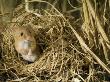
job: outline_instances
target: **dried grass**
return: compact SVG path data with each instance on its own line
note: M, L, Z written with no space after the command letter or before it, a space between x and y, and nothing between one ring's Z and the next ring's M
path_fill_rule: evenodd
M105 79L107 74L109 78L110 70L108 66L109 62L108 53L109 55L109 33L105 31L104 26L102 22L99 17L100 15L97 14L94 6L95 2L93 0L93 2L89 0L82 0L82 8L83 10L81 11L83 19L77 19L77 20L70 17L66 17L56 9L53 5L49 3L49 4L53 8L49 11L48 9L46 10L44 15L39 16L35 14L37 12L30 12L30 13L25 11L23 5L18 6L15 11L15 16L12 21L12 22L6 30L2 33L3 37L3 41L1 44L1 48L2 52L1 54L2 58L0 68L0 74L7 73L9 77L12 82L34 82L32 81L39 82L41 81L46 82L51 82L56 81L56 82L60 81L65 82L74 82L75 77L76 78L84 82L100 82L105 80L102 77L103 75ZM25 25L29 24L34 30L36 34L36 38L39 40L39 44L43 50L42 56L41 56L39 60L33 63L29 64L23 60L20 56L16 51L14 47L14 42L13 38L11 34L10 28L15 26L16 24ZM105 6L104 15L105 17L106 15L106 8ZM63 10L63 11L67 11L66 10L65 6ZM66 4L65 1L63 6L67 5ZM57 4L57 0L54 4L54 5ZM48 2L44 1L42 1L47 3L48 5ZM101 57L105 57L102 60ZM108 1L106 0L105 5ZM82 21L82 25L81 22L79 21Z

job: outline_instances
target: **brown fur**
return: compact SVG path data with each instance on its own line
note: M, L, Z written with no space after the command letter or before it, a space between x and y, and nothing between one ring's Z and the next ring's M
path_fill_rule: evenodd
M24 54L27 58L30 50L30 56L31 54L34 58L35 54L37 56L36 59L38 59L40 54L40 50L38 44L37 46L37 41L35 39L35 34L31 27L27 26L18 26L16 27L15 27L11 30L13 30L12 33L13 31L13 35L15 42L15 48L19 54L20 53L24 58ZM27 48L26 48L21 44L26 44ZM22 43L26 40L27 43ZM28 60L26 61L31 61L31 60L26 59ZM34 61L35 60L32 61L33 63Z

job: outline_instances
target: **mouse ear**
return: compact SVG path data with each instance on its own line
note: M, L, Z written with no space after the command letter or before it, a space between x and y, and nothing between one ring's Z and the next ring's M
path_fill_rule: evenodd
M15 35L16 33L19 29L20 25L18 24L14 24L14 25L10 27L10 31L12 35Z

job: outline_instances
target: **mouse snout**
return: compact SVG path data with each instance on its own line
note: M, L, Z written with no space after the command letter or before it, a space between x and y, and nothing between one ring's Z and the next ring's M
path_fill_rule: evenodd
M31 41L32 39L32 37L31 36L27 36L26 39L27 41Z

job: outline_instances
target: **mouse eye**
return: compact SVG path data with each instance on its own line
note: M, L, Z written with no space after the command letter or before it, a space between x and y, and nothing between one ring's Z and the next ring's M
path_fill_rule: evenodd
M23 32L19 35L23 36Z

